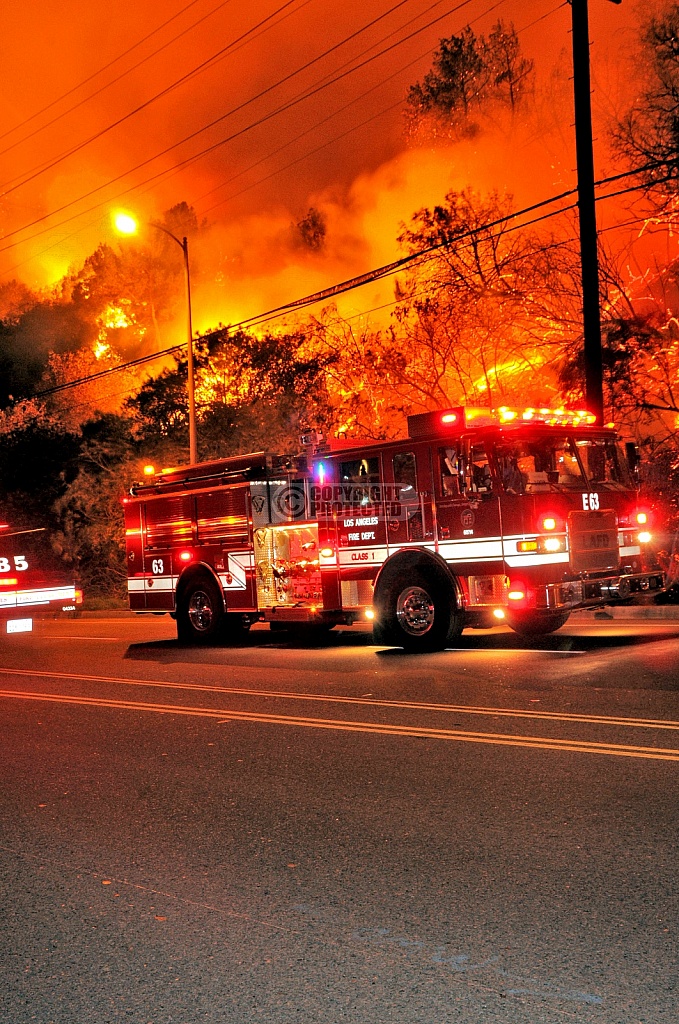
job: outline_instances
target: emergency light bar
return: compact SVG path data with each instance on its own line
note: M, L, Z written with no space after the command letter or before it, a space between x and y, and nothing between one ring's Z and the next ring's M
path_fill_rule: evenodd
M590 425L596 422L596 415L584 410L569 410L562 408L529 407L524 409L502 406L494 409L479 407L454 407L450 409L408 416L408 434L411 439L450 432L455 433L465 428L525 423L542 423L552 426L573 426Z

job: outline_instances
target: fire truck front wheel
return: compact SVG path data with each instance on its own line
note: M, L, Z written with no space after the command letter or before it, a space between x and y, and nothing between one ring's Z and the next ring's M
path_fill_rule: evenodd
M462 623L454 601L453 589L436 585L425 576L414 572L406 578L399 575L390 582L380 603L382 607L379 624L375 634L379 642L396 645L408 651L419 652L442 650L452 636L461 633Z
M177 629L178 637L181 641L194 644L214 642L220 636L225 620L224 604L221 593L215 582L206 577L189 581L177 599Z
M532 612L514 613L507 615L507 621L511 628L520 635L530 638L540 637L554 632L566 624L570 614L569 610L561 612Z

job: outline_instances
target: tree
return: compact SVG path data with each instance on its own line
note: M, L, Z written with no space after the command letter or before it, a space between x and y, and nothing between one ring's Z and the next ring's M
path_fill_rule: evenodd
M567 342L579 329L576 253L553 237L540 237L528 229L519 230L506 219L511 211L511 201L494 193L484 200L471 190L447 193L444 204L417 212L399 238L411 253L430 250L408 275L396 313L396 336L401 338L401 351L407 353L400 384L401 393L421 407L478 403L495 405L521 398L546 402L558 392L557 368Z
M636 100L613 130L614 143L618 151L633 168L643 167L640 175L647 187L647 194L656 206L667 209L674 203L679 181L679 5L673 3L661 14L650 19L642 30L639 58L639 80L644 83Z
M93 342L96 330L71 303L55 299L39 301L4 321L0 321L0 408L5 408L11 401L29 397L38 389L51 353L64 353L73 352Z
M318 252L324 249L327 230L326 219L322 212L312 206L307 213L296 225L296 239L298 243L313 252Z
M242 331L231 332L226 328L220 328L199 339L195 347L196 395L201 457L234 452L242 445L271 449L275 443L288 449L296 446L299 433L306 428L305 418L323 419L323 408L326 403L324 372L329 357L310 351L306 335L298 331L258 336ZM146 382L125 406L137 419L141 439L148 443L160 438L175 446L186 446L188 420L185 359L178 359L176 367L166 369L157 377Z
M89 596L125 594L127 577L122 499L133 482L141 476L141 461L138 443L134 436L134 424L131 418L107 413L84 424L81 432L77 472L54 504L55 512L58 517L59 528L54 537L54 544L78 569L85 593Z
M442 39L433 59L433 69L425 75L423 82L411 86L408 95L408 114L411 131L416 131L425 122L436 131L454 131L464 137L476 134L480 124L471 120L471 115L485 104L502 104L515 110L532 85L533 62L521 55L520 44L513 25L505 26L504 22L498 20L487 38L475 34L469 25L464 28L461 34Z
M80 439L77 432L65 429L34 402L25 402L2 414L0 421L0 498L4 514L13 525L28 528L40 527L57 528L54 506L77 473Z

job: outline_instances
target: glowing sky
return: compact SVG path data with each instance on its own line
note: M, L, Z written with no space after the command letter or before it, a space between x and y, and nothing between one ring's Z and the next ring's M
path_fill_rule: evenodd
M110 206L124 203L149 220L183 200L210 223L212 285L197 304L199 328L255 312L396 258L398 225L421 206L439 201L450 187L508 188L521 206L575 184L569 74L570 10L558 0L359 0L258 0L250 5L237 0L148 0L134 4L120 0L4 0L0 69L0 281L17 276L35 287L53 282L103 241L111 242ZM403 128L403 102L408 86L425 74L440 38L460 31L469 21L477 33L487 32L499 17L516 25L525 53L536 60L541 92L537 115L512 136L503 122L471 144L408 149ZM636 35L634 5L590 0L598 172L607 171L603 119L618 110L631 83L626 57ZM322 210L328 222L328 250L314 262L299 259L289 248L289 230L313 205ZM369 301L376 302L394 286L386 284ZM212 146L202 159L176 166ZM319 89L312 97L294 103L304 91ZM234 298L234 282L246 283Z

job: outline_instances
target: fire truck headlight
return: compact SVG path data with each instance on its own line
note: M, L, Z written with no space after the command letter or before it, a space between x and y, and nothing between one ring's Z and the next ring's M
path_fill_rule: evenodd
M651 533L647 531L641 531L637 538L640 544L647 544L651 541L652 537Z
M499 620L504 620L506 617L505 611L501 608L495 608L493 611L493 617Z
M366 619L372 621L375 617L375 613L373 609L371 608L367 608L369 609L366 609L364 614Z
M563 541L558 537L546 537L542 542L542 546L545 552L554 553L563 549Z

